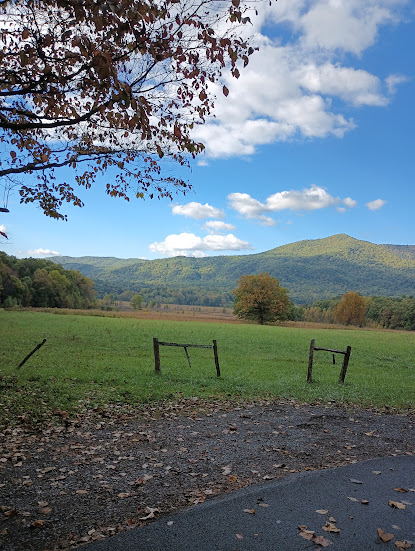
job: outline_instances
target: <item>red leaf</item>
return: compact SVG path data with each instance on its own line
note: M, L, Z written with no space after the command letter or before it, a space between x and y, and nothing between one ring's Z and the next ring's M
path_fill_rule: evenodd
M229 89L225 86L223 86L223 93L225 96L226 98L229 94Z

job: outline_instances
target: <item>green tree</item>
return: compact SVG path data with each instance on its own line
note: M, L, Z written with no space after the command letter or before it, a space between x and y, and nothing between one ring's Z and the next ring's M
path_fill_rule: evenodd
M288 291L279 285L279 281L275 278L271 277L268 272L257 275L249 275L243 276L239 279L237 288L233 290L234 300L234 313L240 318L257 321L260 324L277 320L286 319L291 311L291 303L288 297Z
M140 310L142 307L143 302L143 298L140 294L136 294L132 297L131 301L131 305L134 310Z
M344 294L338 305L334 310L334 321L342 324L349 325L361 326L364 324L366 311L367 307L365 298L354 292L349 292Z
M189 186L184 180L163 174L162 157L167 158L183 166L205 148L191 137L192 125L203 123L212 112L215 88L210 83L220 85L225 66L238 79L240 66L246 66L254 50L243 36L241 26L250 22L248 10L254 11L250 5L239 0L127 0L120 1L82 0L0 0L0 17L8 23L2 25L0 65L0 136L3 150L0 179L6 187L16 180L22 203L37 202L47 216L65 218L60 209L65 201L81 207L83 203L71 184L56 176L56 171L65 166L76 170L76 184L89 189L108 169L112 173L103 189L107 194L124 198L150 196L171 197L174 191L187 191ZM230 91L223 85L223 93L226 97ZM31 182L29 174L39 177Z

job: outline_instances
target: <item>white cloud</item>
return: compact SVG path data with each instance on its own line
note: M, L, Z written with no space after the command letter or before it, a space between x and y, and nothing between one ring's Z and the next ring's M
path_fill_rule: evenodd
M348 67L343 67L328 62L319 66L313 63L300 67L297 72L298 83L305 89L313 93L320 93L325 95L336 96L351 104L358 105L385 106L388 102L388 98L383 95L381 91L381 82L379 78L363 70L358 70Z
M353 199L349 197L342 200L343 204L350 208L356 207L357 205L357 201L353 200Z
M295 22L296 26L302 33L301 39L306 47L314 49L322 49L332 51L339 50L359 55L366 49L375 43L380 26L391 22L397 18L393 8L400 3L393 0L347 0L317 0L308 11L302 14Z
M206 218L224 218L225 215L223 211L212 206L207 203L205 205L195 202L191 202L184 205L176 205L172 207L172 215L181 215L199 220Z
M224 235L209 235L203 238L199 237L192 233L183 233L179 234L171 234L162 242L151 243L149 247L151 251L169 256L205 256L204 251L210 251L239 250L245 250L254 248L248 243L237 238L232 234Z
M204 167L209 166L209 164L207 160L205 159L198 159L197 164L199 166Z
M228 199L230 202L230 206L240 214L246 218L254 218L260 220L265 225L275 225L276 222L271 218L264 215L263 212L268 210L266 206L250 196L249 194L243 193L233 193L228 195Z
M376 199L376 200L366 203L366 205L369 209L370 210L375 211L373 210L378 210L384 206L387 202L381 199Z
M327 193L324 189L313 184L309 189L304 189L301 191L293 190L280 192L270 196L266 201L267 206L267 210L278 211L287 209L292 210L314 210L328 207L338 203L339 199L334 198Z
M208 221L203 225L203 229L205 229L212 233L228 231L231 231L236 229L234 225L220 221L214 220L212 221Z
M398 85L409 81L408 77L401 75L393 74L388 76L385 80L385 81L388 91L389 94L392 95L396 93L396 89Z
M39 248L40 249L28 250L26 255L35 257L36 256L60 256L61 253L49 249L45 249Z
M331 207L340 204L345 205L338 208L340 212L344 211L346 207L350 208L356 206L357 202L349 197L344 199L333 197L322 188L313 184L311 187L300 191L296 190L285 191L279 192L268 197L264 204L253 198L248 194L244 193L233 193L227 196L230 202L230 206L240 214L247 218L253 218L261 220L268 225L272 225L276 222L265 215L265 213L276 212L284 210L297 210L308 211Z
M290 2L273 2L271 6L262 6L258 17L252 18L256 38L261 50L251 56L249 65L242 71L237 81L224 72L224 81L230 91L229 98L224 98L220 86L212 85L211 90L217 95L214 116L204 125L196 125L192 136L206 145L205 157L218 158L253 155L260 145L296 139L322 139L332 136L341 138L357 126L349 107L384 107L390 102L397 86L407 79L404 75L389 75L384 80L359 67L359 56L377 41L380 29L387 24L397 24L405 18L405 10L408 0L308 0L290 0ZM281 35L281 39L271 39L261 34L262 27L272 28L273 36ZM344 66L345 53L357 56L348 66ZM278 28L289 24L292 32L280 33Z

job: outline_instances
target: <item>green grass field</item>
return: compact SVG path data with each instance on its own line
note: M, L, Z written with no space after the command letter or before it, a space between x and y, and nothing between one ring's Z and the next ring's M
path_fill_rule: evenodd
M290 398L305 402L334 402L381 408L385 406L402 411L413 409L415 402L415 332L388 332L359 330L309 329L287 327L129 319L0 310L1 338L0 359L0 423L12 423L23 414L28 421L43 420L54 407L72 412L82 405L92 407L114 402L131 404L194 396L206 398L271 397ZM161 347L161 375L154 372L153 337L169 342L211 344L213 339L217 340L222 377L217 379L212 349L189 349L192 366L190 370L183 348ZM337 355L335 367L329 352L316 352L313 370L313 384L306 384L309 346L312 338L316 339L316 346L345 350L348 344L353 348L344 386L337 383L343 356ZM21 369L15 369L21 361L43 338L47 338L46 344L28 360Z

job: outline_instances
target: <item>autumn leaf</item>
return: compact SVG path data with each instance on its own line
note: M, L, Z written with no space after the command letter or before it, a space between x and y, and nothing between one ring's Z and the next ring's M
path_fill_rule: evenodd
M221 474L225 475L225 476L230 474L232 469L232 465L228 464L230 465L228 465L224 467L222 467L223 473Z
M315 532L310 530L308 530L306 525L299 525L298 527L300 531L299 535L303 538L310 541L315 537Z
M242 540L243 539L243 535L238 533L237 532L236 537L238 540Z
M353 502L359 502L359 500L353 497L350 497L346 498Z
M367 500L363 500L365 499L361 500L361 504L367 505L368 503L369 505L369 501Z
M88 491L83 489L78 489L80 490L76 490L76 494L80 495L84 495L88 493Z
M326 509L320 509L315 511L319 514L320 514L324 515L328 513L328 510Z
M403 493L409 492L409 490L405 488L394 488L394 491L398 492Z
M248 513L249 514L254 515L256 511L255 509L244 509L244 513Z
M385 532L380 528L378 528L377 531L380 539L385 543L390 541L395 537L394 534Z
M44 523L44 521L42 520L37 520L30 524L30 526L33 528L39 528L43 527Z
M352 478L350 478L349 481L355 484L363 484L363 482L359 480Z
M231 482L235 483L237 480L237 476L235 475L230 475L229 478L230 482Z
M406 508L406 505L400 502L398 502L390 500L389 502L388 500L388 505L394 508L402 510Z
M325 548L331 545L332 543L331 541L325 538L323 537L325 536L316 536L312 541L318 545L319 545Z
M226 98L229 94L229 90L224 84L223 89L223 93L225 96Z
M322 528L324 531L332 533L340 533L340 529L335 526L332 522L327 521L325 525Z
M143 517L140 517L139 520L146 520L150 519L155 518L155 514L160 511L159 510L158 508L153 508L147 507L146 509L147 515Z
M404 551L412 548L413 547L413 543L412 541L402 540L397 540L396 542L395 540L395 545L399 551Z

